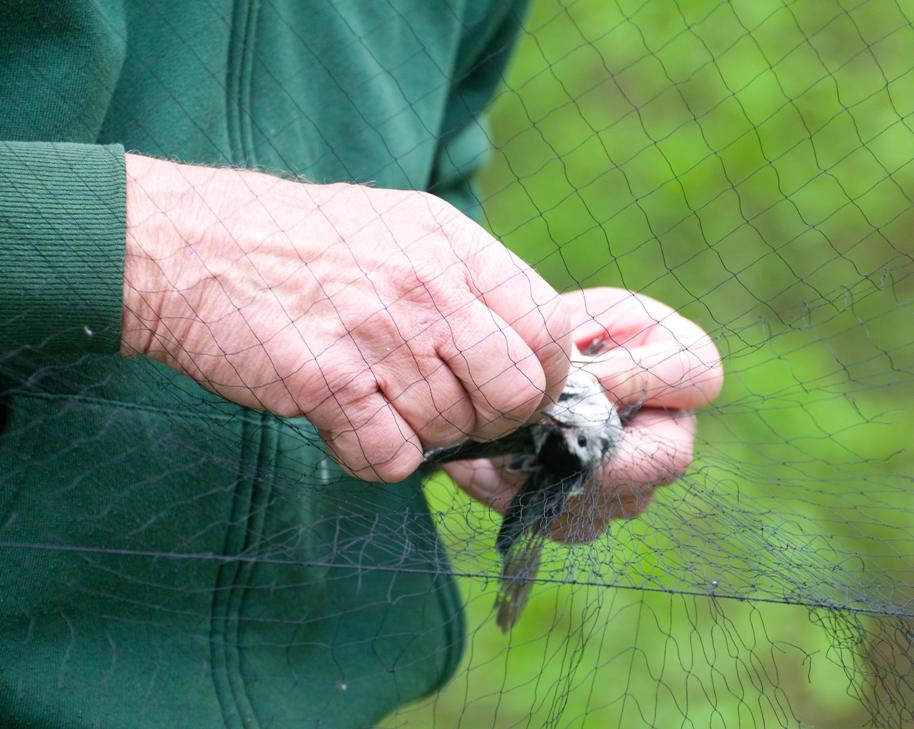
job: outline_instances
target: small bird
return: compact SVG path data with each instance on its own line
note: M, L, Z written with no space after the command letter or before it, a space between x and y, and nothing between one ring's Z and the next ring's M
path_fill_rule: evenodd
M538 568L549 525L561 515L570 501L579 497L596 469L614 453L621 439L624 420L632 415L636 407L628 410L623 417L607 396L597 378L579 366L574 366L556 403L547 408L538 422L524 426L504 437L488 442L465 440L455 445L426 451L425 462L438 464L476 458L510 457L508 469L528 476L507 509L496 540L496 547L502 559L501 582L495 604L496 622L503 632L509 631L517 620L526 602Z

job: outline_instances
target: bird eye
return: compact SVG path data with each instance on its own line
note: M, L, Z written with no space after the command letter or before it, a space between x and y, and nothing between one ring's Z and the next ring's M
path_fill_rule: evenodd
M577 438L577 442L578 446L583 447L581 448L586 447L587 443L587 439L586 438L583 434L579 434Z

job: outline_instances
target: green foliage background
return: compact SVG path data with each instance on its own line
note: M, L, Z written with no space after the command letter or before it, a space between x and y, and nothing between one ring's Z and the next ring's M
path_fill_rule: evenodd
M441 696L391 717L391 726L492 727L862 727L868 715L854 694L876 701L901 700L869 675L893 642L884 623L864 613L842 643L824 628L835 614L821 605L911 612L914 567L911 499L914 350L912 264L914 260L914 6L903 1L665 1L537 0L491 119L495 155L480 184L490 229L561 290L604 285L629 287L669 303L712 332L725 359L727 382L719 402L700 416L695 464L684 482L662 491L645 517L615 526L599 544L574 550L553 549L551 574L603 583L591 587L540 586L513 634L503 637L490 619L493 583L473 578L462 579L470 636L463 667ZM495 574L494 519L439 479L428 488L458 572Z

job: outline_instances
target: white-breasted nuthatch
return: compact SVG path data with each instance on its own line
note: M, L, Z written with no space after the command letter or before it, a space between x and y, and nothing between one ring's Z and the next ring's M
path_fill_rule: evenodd
M496 547L502 559L501 582L495 606L497 624L505 633L513 626L524 607L539 565L541 552L551 523L562 514L570 500L579 498L598 467L615 452L622 435L623 423L638 407L632 408L622 416L607 396L597 378L576 364L572 368L558 401L543 411L541 419L534 424L524 426L506 436L490 442L464 441L453 446L426 451L425 462L442 463L479 458L510 457L508 469L527 474L526 480L509 505L496 540Z

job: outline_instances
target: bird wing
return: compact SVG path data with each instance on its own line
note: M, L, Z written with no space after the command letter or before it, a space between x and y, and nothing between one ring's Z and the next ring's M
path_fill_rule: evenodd
M432 449L425 452L424 459L425 463L433 463L442 464L456 461L483 458L493 458L518 454L534 454L536 450L536 445L533 434L533 428L538 426L531 425L523 427L501 438L491 441L483 442L467 439L455 445Z
M547 467L531 474L509 504L496 540L496 546L501 554L505 555L524 534L535 529L544 529L557 517L561 514L568 496L582 488L585 480L585 473L577 472L564 478L558 477L551 473Z
M551 478L545 469L533 473L512 501L507 511L497 538L496 545L502 556L501 582L495 604L496 622L504 633L509 631L514 625L527 601L540 564L542 550L549 524L562 513L567 498L581 489L585 480L585 473L578 473L562 479Z

